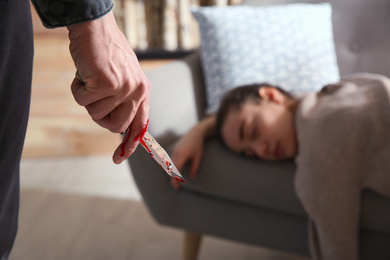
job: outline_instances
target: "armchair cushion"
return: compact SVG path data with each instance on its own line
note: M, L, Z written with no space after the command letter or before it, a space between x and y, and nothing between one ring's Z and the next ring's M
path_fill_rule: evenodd
M205 196L212 197L237 203L251 207L255 207L266 208L275 211L306 217L306 214L301 204L294 191L293 183L295 168L295 164L293 160L288 160L281 162L269 162L243 156L239 156L224 147L215 137L206 142L203 156L198 175L194 182L189 176L187 168L182 171L187 181L182 187L187 190Z
M201 39L201 55L205 78L208 112L213 113L217 110L220 99L226 91L240 85L264 82L279 85L293 94L300 94L320 89L323 85L340 80L333 39L333 34L330 4L323 3L321 4L293 4L263 7L236 6L223 8L209 7L197 8L193 13L199 24Z

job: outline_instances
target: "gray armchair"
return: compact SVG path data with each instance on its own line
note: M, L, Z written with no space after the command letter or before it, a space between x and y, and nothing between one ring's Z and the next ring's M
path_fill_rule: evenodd
M210 235L303 255L309 255L307 232L307 217L294 191L293 184L295 165L293 160L279 163L266 162L256 159L246 158L232 153L225 148L215 138L206 141L203 159L196 180L190 179L187 168L182 173L187 181L178 191L171 187L169 178L140 145L129 161L131 169L143 199L155 220L161 224L182 229L186 232L186 246L183 256L187 259L195 259L201 235ZM370 72L390 76L390 0L332 0L334 32L338 62L341 75L357 72ZM204 85L199 54L195 54L147 73L152 85L149 130L165 148L172 148L176 140L185 133L201 119L205 106ZM363 205L361 213L360 238L361 259L390 259L390 200L367 190L362 197ZM297 2L285 0L265 1L246 1L245 4L265 5ZM312 0L299 2L322 2Z

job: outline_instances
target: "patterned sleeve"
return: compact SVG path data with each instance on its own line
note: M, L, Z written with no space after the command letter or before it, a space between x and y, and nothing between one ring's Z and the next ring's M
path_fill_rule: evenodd
M81 22L90 21L101 17L108 13L113 8L113 4L112 0L31 0L44 26L48 28L53 28L67 26Z

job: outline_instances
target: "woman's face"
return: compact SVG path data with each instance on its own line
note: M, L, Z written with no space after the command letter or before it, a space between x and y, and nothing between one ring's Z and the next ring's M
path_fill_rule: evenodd
M292 158L297 154L297 145L293 111L282 101L287 98L279 92L273 94L269 97L265 96L261 102L257 104L253 102L246 102L240 110L232 110L228 113L222 128L222 137L229 148L236 152L249 156L255 156L265 160L269 160L274 161Z

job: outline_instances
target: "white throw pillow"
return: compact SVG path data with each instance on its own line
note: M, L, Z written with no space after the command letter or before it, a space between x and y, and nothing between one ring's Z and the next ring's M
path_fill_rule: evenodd
M339 71L335 52L331 14L331 5L327 3L320 4L293 4L262 7L239 6L221 7L201 7L192 11L199 25L201 40L201 57L206 83L206 92L208 105L207 113L215 113L218 108L220 100L226 91L242 85L265 82L277 85L293 94L302 94L307 92L319 90L322 86L339 80Z

